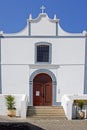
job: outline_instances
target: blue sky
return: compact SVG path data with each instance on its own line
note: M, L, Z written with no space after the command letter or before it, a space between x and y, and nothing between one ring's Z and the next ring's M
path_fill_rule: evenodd
M40 8L43 4L46 8L45 12L46 12L50 18L54 18L53 17L55 13L60 20L60 24L62 28L66 31L71 32L82 32L83 30L87 30L87 0L0 0L0 30L2 30L6 33L10 33L17 32L23 29L26 25L27 24L26 19L28 19L30 13L31 13L33 18L36 18L39 14L41 12Z

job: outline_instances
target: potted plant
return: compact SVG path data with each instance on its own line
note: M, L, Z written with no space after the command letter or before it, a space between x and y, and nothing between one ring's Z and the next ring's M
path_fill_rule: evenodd
M8 111L8 116L13 117L11 116L16 116L16 111L15 104L15 100L14 96L10 95L7 95L6 98L6 104Z
M79 117L82 119L83 119L85 114L83 110L82 112L82 110L84 103L83 101L78 101L78 106L80 109L78 113L79 113Z

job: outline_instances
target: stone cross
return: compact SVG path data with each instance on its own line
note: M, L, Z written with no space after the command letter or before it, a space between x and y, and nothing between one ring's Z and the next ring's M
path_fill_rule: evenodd
M42 15L44 13L45 7L43 5L40 9L42 10Z

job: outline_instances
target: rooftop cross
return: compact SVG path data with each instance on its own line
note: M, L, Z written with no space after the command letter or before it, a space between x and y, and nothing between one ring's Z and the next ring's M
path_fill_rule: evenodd
M39 8L42 10L42 15L44 12L45 8L42 4L42 7Z

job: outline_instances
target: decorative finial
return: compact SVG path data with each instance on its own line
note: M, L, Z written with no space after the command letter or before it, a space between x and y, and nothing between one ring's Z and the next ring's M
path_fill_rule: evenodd
M85 30L84 29L83 33L87 38L87 31Z
M29 20L32 20L32 15L30 13L29 18Z
M57 19L56 14L54 16L54 20L56 20Z
M45 8L42 4L42 7L39 8L42 10L42 15L44 12Z
M3 35L3 31L1 29L0 34L1 35Z

